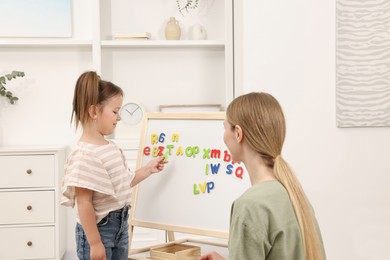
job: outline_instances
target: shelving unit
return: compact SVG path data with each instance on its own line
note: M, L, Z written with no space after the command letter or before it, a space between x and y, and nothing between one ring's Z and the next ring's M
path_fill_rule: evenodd
M105 78L115 83L123 88L128 99L135 99L143 103L147 111L157 111L160 105L198 104L207 103L221 104L224 108L233 98L234 93L233 44L233 0L206 0L200 2L198 8L183 16L179 12L175 1L153 0L138 1L134 0L103 0L95 1L89 0L81 3L73 1L73 36L69 38L0 38L0 51L9 48L21 48L25 51L47 48L53 51L57 48L59 52L64 50L83 51L91 51L91 69L95 70ZM182 40L172 41L165 40L164 29L169 17L176 17L182 29ZM152 33L152 38L146 41L112 40L114 33L147 32ZM201 24L206 28L208 40L191 40L190 33L191 27L195 24ZM162 88L167 93L175 93L175 99L168 94L163 99L148 95L149 93L161 92ZM139 91L140 88L147 91Z
M113 81L124 89L126 94L125 98L143 103L147 111L158 111L159 105L201 104L207 103L220 104L224 107L233 99L234 91L233 46L233 0L215 1L209 0L201 1L197 9L182 17L177 8L176 1L157 1L147 0L142 2L133 0L127 1L119 0L117 1L101 1L94 8L100 16L94 19L101 23L95 23L93 51L94 64L103 77ZM169 17L176 17L181 28L182 36L180 40L171 41L165 40L164 28ZM139 33L140 32L149 32L152 36L150 40L112 40L113 35L125 33ZM190 34L191 28L195 24L203 25L207 33L207 40L191 40ZM172 93L173 97L168 93Z
M233 0L201 0L198 8L183 17L178 11L175 0L87 0L83 1L72 1L73 22L73 35L69 38L8 38L0 37L0 66L5 70L15 69L25 71L29 84L18 91L24 95L17 106L7 110L9 117L3 118L6 126L13 125L18 126L11 130L15 136L22 136L21 142L59 142L55 136L50 140L52 132L67 133L65 129L69 129L70 105L73 92L68 90L74 87L75 80L84 70L96 70L103 78L111 81L124 89L125 100L134 100L143 104L147 112L158 111L160 105L207 104L221 104L223 108L233 99L234 91L233 42ZM166 41L164 35L164 26L171 16L177 17L182 29L182 38L178 41ZM112 40L112 35L127 32L151 32L152 38L147 41L134 41ZM199 41L191 40L189 31L193 24L201 24L206 28L208 40ZM140 246L145 242L160 243L165 234L151 234L143 230L134 243ZM137 134L124 141L124 147L134 152L138 149L137 144ZM33 139L24 136L24 129L31 128L35 131L34 125L40 133ZM9 135L9 129L4 129L5 136ZM24 120L17 119L22 113ZM157 235L160 241L154 241ZM12 142L18 141L13 137ZM75 134L72 128L71 135ZM49 124L47 118L51 120Z

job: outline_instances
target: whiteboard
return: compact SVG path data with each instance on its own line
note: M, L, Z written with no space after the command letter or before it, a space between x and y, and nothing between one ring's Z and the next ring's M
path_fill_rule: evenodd
M133 210L130 222L135 226L149 227L194 234L228 238L231 205L234 200L250 187L250 182L243 163L233 163L229 152L223 140L224 129L223 124L225 112L208 112L206 113L149 113L146 119L140 146L137 167L144 165L152 159L160 155L166 155L168 161L163 172L151 176L138 185L133 200Z

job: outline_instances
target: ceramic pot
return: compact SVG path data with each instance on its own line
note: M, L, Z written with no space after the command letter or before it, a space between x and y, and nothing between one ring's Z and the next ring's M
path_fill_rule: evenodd
M176 17L170 17L170 19L167 23L165 29L165 36L167 40L179 40L181 35L181 30L178 21L174 18Z
M205 40L207 37L207 35L204 27L203 26L199 24L194 24L192 28L191 35L193 40Z

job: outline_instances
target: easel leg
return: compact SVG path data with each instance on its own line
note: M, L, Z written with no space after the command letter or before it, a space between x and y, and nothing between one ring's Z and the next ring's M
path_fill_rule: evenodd
M174 232L172 231L165 231L167 232L168 242L175 241Z
M129 233L128 231L129 235L128 244L129 244L129 248L131 248L132 241L134 229L134 227L135 226L131 225L129 227Z

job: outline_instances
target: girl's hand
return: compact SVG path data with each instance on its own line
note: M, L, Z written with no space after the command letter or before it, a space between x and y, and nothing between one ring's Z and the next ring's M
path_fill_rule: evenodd
M148 163L148 167L150 171L151 174L160 172L161 171L164 169L164 165L168 162L166 161L165 161L164 157L161 157L154 159Z
M201 256L200 260L224 260L226 259L217 253L215 252L211 252Z
M131 184L131 187L133 187L139 183L153 174L161 171L164 169L164 165L168 162L164 160L164 157L160 157L155 159L154 159L149 162L143 167L135 171L135 176Z
M90 246L90 256L91 260L106 260L106 254L104 244L100 242Z

